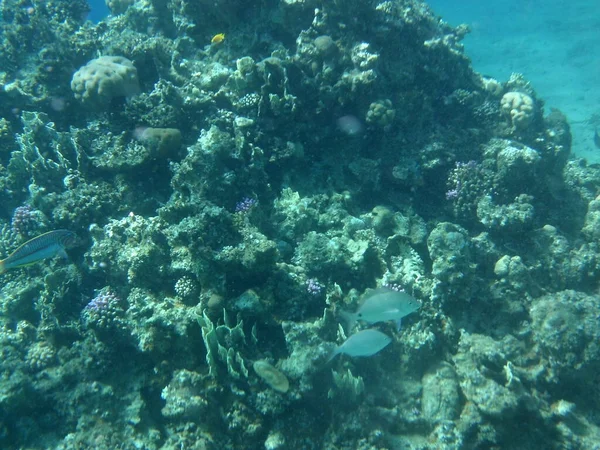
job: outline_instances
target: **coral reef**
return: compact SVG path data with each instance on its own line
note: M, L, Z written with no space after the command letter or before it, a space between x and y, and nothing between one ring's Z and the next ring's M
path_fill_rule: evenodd
M86 1L4 1L0 8L0 259L37 234L57 229L71 229L79 238L66 259L52 259L2 274L0 289L0 444L3 449L166 449L282 448L323 449L593 448L600 439L597 414L600 403L594 389L600 359L597 320L600 267L600 169L570 157L570 132L565 116L556 110L546 114L543 101L523 76L515 73L507 81L485 78L473 71L461 43L468 27L451 27L418 0L268 2L161 0L109 0L112 14L96 25L85 21ZM420 308L397 323L385 321L369 325L390 340L377 352L344 352L328 362L336 347L347 340L340 311L357 311L362 294L384 285L402 289L420 302Z

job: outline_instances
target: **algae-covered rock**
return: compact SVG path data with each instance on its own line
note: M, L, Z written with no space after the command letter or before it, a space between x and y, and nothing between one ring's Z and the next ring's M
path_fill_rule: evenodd
M164 237L159 220L130 214L126 217L112 220L102 228L95 224L91 228L93 242L86 256L91 272L108 274L114 285L118 285L135 280L138 285L159 285L165 274L163 265L167 263L168 259L164 243Z
M459 226L449 223L440 223L436 227L430 234L427 241L428 250L433 261L432 274L442 281L452 282L456 282L473 273L474 268L472 256L471 244L466 230Z
M539 152L529 147L512 144L507 144L497 153L498 175L502 181L511 184L518 184L535 177L540 167L541 157Z
M596 240L596 241L600 239L600 196L598 196L588 204L588 209L587 213L585 217L585 221L584 225L582 229L582 233L590 240Z
M106 5L111 11L115 15L124 13L136 0L105 0Z
M104 147L92 159L92 163L98 168L115 172L147 170L149 165L169 159L178 159L182 141L181 132L177 129L165 128L137 127L133 134L135 139L126 141L126 133L118 137L101 137L96 145Z
M532 282L528 269L519 256L510 257L505 255L497 261L494 267L494 273L501 279L503 283L507 283L516 291L521 292L525 292L527 288L531 286Z
M161 410L161 414L166 418L173 420L182 419L193 421L201 421L203 412L205 414L209 407L208 401L202 396L203 388L203 378L200 374L185 369L175 371L169 384L161 391L161 398L166 402Z
M325 309L323 317L312 322L299 323L291 321L286 321L282 323L282 327L285 337L286 343L289 349L289 356L280 362L280 369L285 372L290 379L297 380L294 384L301 392L308 393L314 390L313 381L313 377L320 369L321 364L330 356L330 349L324 344L324 340L319 335L322 331L328 327L335 327L335 320L331 311Z
M458 418L461 409L460 388L455 370L449 363L442 363L429 369L422 379L422 386L421 405L424 416L433 423L441 421L454 420Z
M395 225L394 214L389 208L379 205L374 207L371 213L372 215L372 223L373 227L378 233L383 234L392 232Z
M584 286L594 285L595 280L600 272L600 255L597 251L594 244L581 244L568 238L562 231L551 225L546 225L534 231L533 235L536 243L538 263L536 268L532 272L535 276L535 280L545 286L551 286L553 290L559 291L570 288L579 289Z
M463 332L460 339L458 352L453 358L462 392L466 399L474 403L481 412L485 415L497 418L512 416L516 413L520 400L520 392L514 387L519 383L513 379L508 361L502 350L502 343L494 340L490 337Z
M151 150L151 158L160 158L175 157L180 149L181 148L182 138L180 130L173 128L162 128L142 127L136 131L136 138Z
M535 207L531 204L533 197L523 194L517 197L514 202L506 205L499 205L495 204L491 196L487 195L482 198L477 205L477 215L481 223L489 229L493 230L513 233L531 228L534 222L535 216Z
M574 291L563 291L558 293L548 294L534 300L530 309L534 339L543 356L549 360L548 375L553 381L574 384L584 383L587 378L600 369L600 329L598 325L598 311L600 307L600 298L596 295L588 295Z

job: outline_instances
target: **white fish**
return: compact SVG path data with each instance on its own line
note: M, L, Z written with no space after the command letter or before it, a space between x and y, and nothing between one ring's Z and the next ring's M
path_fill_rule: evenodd
M340 314L350 330L351 330L358 319L370 324L392 320L399 322L400 319L417 310L420 306L418 301L409 294L384 287L376 289L369 293L365 298L362 304L355 313L350 313L342 310Z
M389 336L377 330L371 329L366 329L352 335L342 344L335 349L329 358L330 361L339 354L346 354L352 357L363 356L371 356L377 353L387 346L392 340Z

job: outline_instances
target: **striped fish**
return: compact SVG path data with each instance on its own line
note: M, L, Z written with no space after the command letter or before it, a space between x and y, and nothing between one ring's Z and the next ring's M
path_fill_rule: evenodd
M0 261L0 274L10 269L24 267L38 262L42 260L60 255L66 257L65 249L74 245L76 241L76 234L67 230L55 230L43 234L32 239L24 243L5 259Z

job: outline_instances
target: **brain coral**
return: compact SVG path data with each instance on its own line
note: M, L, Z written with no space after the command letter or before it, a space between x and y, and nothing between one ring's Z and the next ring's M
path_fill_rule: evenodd
M86 105L95 108L101 108L109 103L112 98L119 97L124 97L136 94L140 91L137 73L137 70L131 61L126 58L117 56L102 56L88 62L85 66L81 67L73 76L71 83L71 88L76 98Z
M508 92L501 98L501 108L503 112L511 118L512 125L519 130L524 130L530 125L534 118L535 111L534 108L535 107L534 100L529 95L519 92Z

